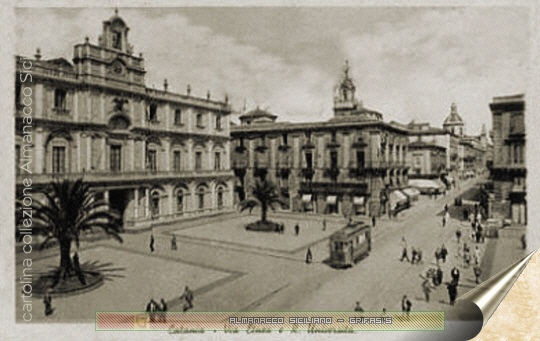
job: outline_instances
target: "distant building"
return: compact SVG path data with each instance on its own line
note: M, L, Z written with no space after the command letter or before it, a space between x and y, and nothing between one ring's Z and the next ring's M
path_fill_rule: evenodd
M166 79L162 90L147 87L145 83L145 71L143 55L135 56L128 39L129 28L117 14L103 22L103 31L96 46L88 41L75 45L73 63L62 58L43 60L39 52L32 58L16 57L16 141L17 187L20 192L24 177L31 177L35 191L45 187L54 179L83 177L99 195L109 202L110 207L122 212L125 228L147 227L155 223L175 221L187 217L209 214L232 209L233 201L233 174L230 168L229 116L231 109L227 102L191 96L189 87L186 95L170 92ZM27 112L32 112L33 145L29 147L23 139L24 116ZM19 167L22 159L31 159L29 174ZM23 82L23 75L30 70L32 75L32 81Z
M296 211L346 215L378 215L404 207L404 196L395 191L408 184L408 166L406 158L408 150L408 130L406 126L384 122L381 113L367 109L356 98L354 84L346 64L341 80L335 89L334 104L334 117L327 122L294 123L276 122L276 116L258 108L239 117L242 125L232 127L232 165L237 179L235 189L238 201L247 197L256 178L265 178L277 184L288 209Z
M490 217L504 219L511 219L513 223L526 224L527 220L526 187L525 138L526 134L524 117L525 105L524 95L515 95L513 96L494 97L490 106L492 112L493 124L492 138L493 142L493 163L490 173L491 185L487 188L491 192L485 205Z
M458 175L459 165L458 151L459 137L450 131L440 128L432 127L427 123L418 123L412 122L407 126L410 130L409 139L409 150L408 157L411 168L409 174L409 178L440 178L444 176L454 177Z

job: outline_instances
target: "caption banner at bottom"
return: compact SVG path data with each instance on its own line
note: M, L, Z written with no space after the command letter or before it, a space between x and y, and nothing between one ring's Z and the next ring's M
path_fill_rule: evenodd
M326 332L381 331L442 331L445 327L444 312L436 311L432 312L290 312L146 312L96 312L96 331L146 331L150 330L176 332L183 333L213 331L237 332L241 331L254 332L293 331Z

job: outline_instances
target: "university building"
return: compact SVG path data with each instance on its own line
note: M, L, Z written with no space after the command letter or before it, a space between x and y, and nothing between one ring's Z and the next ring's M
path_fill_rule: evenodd
M211 214L233 208L233 174L230 167L230 149L229 116L231 110L227 100L220 101L192 96L189 85L186 94L170 93L166 79L161 90L145 86L145 67L142 55L135 56L128 39L129 27L116 13L108 20L103 22L103 30L97 44L91 43L87 37L83 43L75 45L72 62L62 58L44 60L38 51L33 59L16 57L15 105L16 128L17 187L20 193L22 179L30 177L36 190L45 187L55 179L82 177L109 202L110 207L123 213L125 229L135 229L194 216ZM29 111L31 107L33 145L28 149L23 140L23 110ZM23 159L31 159L30 175L18 167ZM31 64L32 82L22 80L21 73L26 71Z
M325 122L296 123L276 122L277 116L258 108L239 117L242 124L231 128L232 146L232 166L237 178L235 188L237 200L243 200L249 193L256 179L266 179L278 185L282 197L287 203L286 208L295 211L345 215L378 215L400 209L408 198L398 190L408 184L408 165L406 159L409 143L407 126L384 122L382 113L364 108L355 95L356 89L346 64L341 80L335 90L333 118Z
M490 172L490 183L488 187L489 195L486 203L488 216L492 218L510 220L514 223L521 224L527 224L526 181L525 144L526 136L524 118L525 104L524 95L494 97L490 105L493 121L492 139L493 143L493 160Z

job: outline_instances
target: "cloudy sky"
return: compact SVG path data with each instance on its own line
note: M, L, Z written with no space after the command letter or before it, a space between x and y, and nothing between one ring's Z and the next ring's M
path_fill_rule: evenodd
M213 98L223 99L226 92L236 110L241 110L245 100L248 109L261 106L278 115L280 120L293 121L326 120L332 116L333 89L339 79L344 61L349 60L359 99L369 108L382 112L385 120L428 122L440 127L453 102L457 103L459 112L466 122L468 133L478 134L483 122L491 128L491 116L488 105L492 96L526 93L529 53L528 10L520 7L475 7L436 8L348 7L274 8L250 7L222 8L119 8L119 14L130 27L129 38L136 54L143 52L147 71L147 85L161 88L165 77L172 91L185 92L187 83L191 85L194 95L204 97L209 89ZM15 53L31 57L39 46L45 59L59 57L72 58L74 44L83 42L86 35L95 44L102 29L102 21L113 15L113 8L74 9L17 9Z

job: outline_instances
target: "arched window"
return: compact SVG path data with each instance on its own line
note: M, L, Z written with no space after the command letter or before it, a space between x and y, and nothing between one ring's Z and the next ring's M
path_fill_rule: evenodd
M223 187L219 187L217 191L217 206L220 210L223 206L223 203L224 191Z
M198 205L198 209L204 209L204 203L205 191L204 187L199 187L197 190Z
M184 210L184 194L182 189L178 190L176 197L176 209L177 213L182 213Z
M158 216L160 213L160 195L158 191L153 191L151 195L151 212L152 216Z

